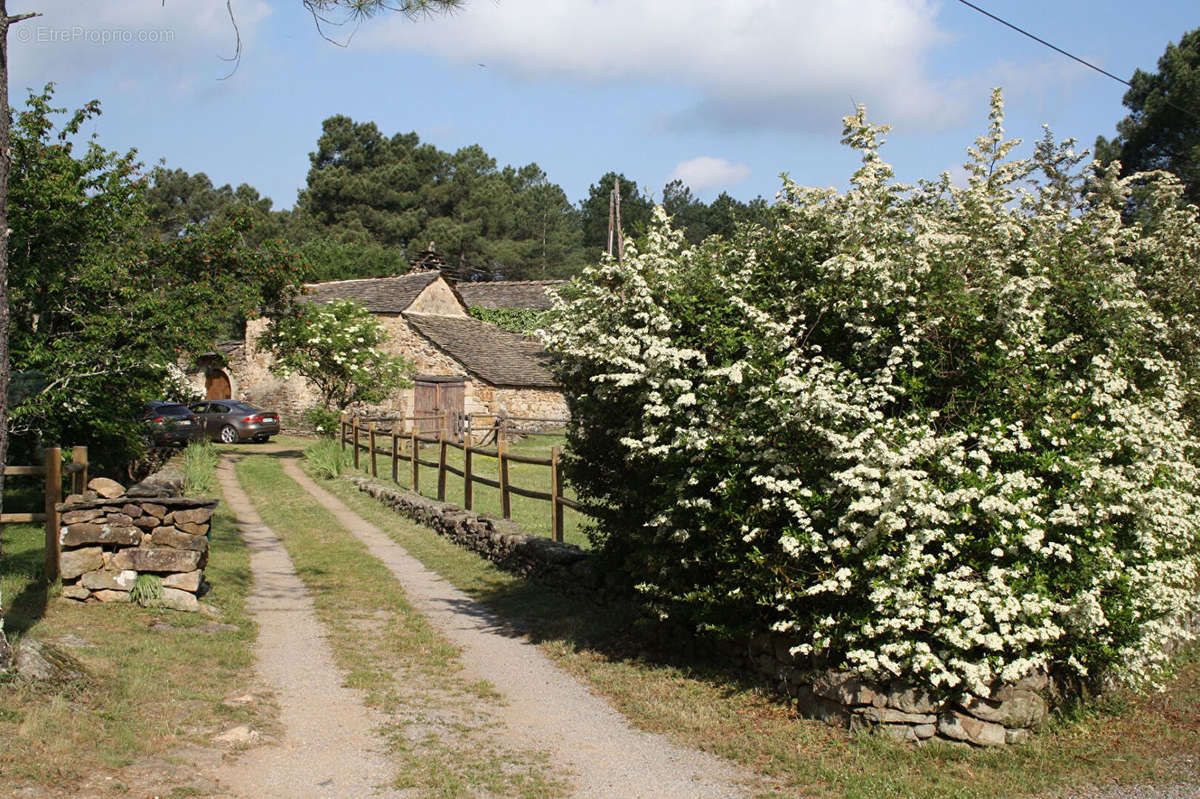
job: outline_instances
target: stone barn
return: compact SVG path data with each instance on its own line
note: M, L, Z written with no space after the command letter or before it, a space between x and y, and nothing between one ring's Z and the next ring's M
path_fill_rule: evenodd
M308 285L302 302L325 303L337 299L352 299L362 304L382 322L389 334L388 352L405 357L415 365L414 387L401 390L383 404L365 410L369 413L408 415L447 412L489 414L546 419L566 419L568 413L563 393L546 367L547 357L539 342L470 317L462 292L440 272L429 270L392 277L336 281ZM217 371L228 377L232 396L279 412L293 419L318 403L317 394L297 375L285 381L270 372L271 353L260 350L255 342L266 326L265 318L248 322L245 341L224 351L224 370L213 361L204 368L205 379L223 389ZM537 281L534 287L521 287L511 282L499 290L528 297L541 294L546 308L551 304L544 291L553 282Z

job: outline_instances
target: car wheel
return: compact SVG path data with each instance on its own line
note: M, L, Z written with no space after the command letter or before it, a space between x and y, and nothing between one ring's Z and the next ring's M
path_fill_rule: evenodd
M233 444L239 442L239 437L235 428L229 424L220 429L219 435L221 442L228 444Z
M260 434L253 437L252 441L256 443L264 443L269 441L270 436L265 434Z

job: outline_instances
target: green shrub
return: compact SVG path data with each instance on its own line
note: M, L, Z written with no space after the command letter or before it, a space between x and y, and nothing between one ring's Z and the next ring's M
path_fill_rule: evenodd
M688 249L662 216L643 249L588 271L549 341L571 408L569 477L599 521L593 543L637 588L654 611L732 640L770 630L790 640L792 654L880 681L901 677L943 694L976 692L1044 667L1067 679L1093 682L1114 673L1136 684L1153 676L1169 640L1187 636L1183 620L1197 610L1200 563L1197 438L1184 411L1196 393L1196 305L1181 309L1171 286L1195 286L1200 237L1195 208L1179 208L1179 184L1163 174L1121 180L1082 168L1071 142L1040 141L1032 158L1013 160L996 96L990 132L976 141L961 189L946 176L914 186L899 185L877 152L881 129L867 124L863 112L847 119L845 141L863 155L847 192L785 184L768 225L742 226L733 237ZM1139 223L1125 222L1121 212L1136 184L1157 198Z
M188 496L206 496L212 494L216 487L215 471L219 460L219 453L210 441L195 441L188 444L182 454L182 464L184 479L184 493Z
M340 476L350 463L349 451L343 451L339 442L325 438L305 448L305 456L313 466L319 476L325 479L334 479Z
M336 438L340 430L341 412L328 410L322 407L314 407L307 410L302 414L304 419L318 435L330 438Z

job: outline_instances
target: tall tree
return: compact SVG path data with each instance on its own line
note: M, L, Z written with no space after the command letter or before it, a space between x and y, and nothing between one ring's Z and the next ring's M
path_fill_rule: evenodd
M1110 140L1098 136L1095 156L1103 163L1120 160L1123 174L1160 169L1174 173L1185 185L1184 199L1200 206L1200 28L1183 35L1178 44L1169 44L1158 62L1158 71L1151 74L1137 69L1122 102L1132 112L1117 124L1117 136Z
M235 216L244 216L249 224L246 235L248 245L257 246L266 240L283 236L288 213L272 211L272 199L260 195L255 188L244 183L235 188L228 184L217 188L203 171L192 175L181 169L170 169L160 163L150 174L151 181L146 193L147 209L152 232L166 239L182 237L190 227L200 228L210 224L229 225Z
M697 244L704 240L711 232L709 219L710 209L707 205L693 195L689 187L681 179L675 179L665 185L663 191L662 204L667 214L672 218L674 226L684 231L686 240L691 244Z
M461 279L483 279L562 276L579 270L583 258L576 213L562 192L536 164L502 167L478 145L466 146L451 154L421 141L415 132L385 137L373 123L358 123L343 115L327 118L311 160L306 187L298 198L293 229L310 238L334 240L337 244L320 247L320 254L335 257L346 247L364 247L393 252L398 261L413 260L431 244ZM337 264L327 260L317 271L326 278L363 277L362 263ZM395 273L378 251L369 260L388 266L381 274Z
M7 462L8 440L8 396L10 377L8 334L10 327L8 305L8 181L11 164L11 154L9 145L10 121L8 86L8 32L12 25L36 16L36 13L8 14L5 0L0 0L0 513L3 513L3 494L4 488L3 467ZM4 634L3 613L0 609L0 672L6 671L11 664L11 651ZM4 555L0 546L0 561Z
M76 148L80 127L100 113L95 101L70 116L51 106L51 90L33 96L15 121L12 139L10 273L11 350L13 371L22 375L30 389L11 413L11 428L37 439L93 446L97 463L113 470L139 454L141 436L132 416L140 402L161 396L177 360L210 346L223 329L228 314L259 314L288 300L301 280L297 265L276 247L250 248L243 239L249 222L239 215L228 225L191 226L183 235L166 239L147 234L146 192L134 154L108 152L93 141Z

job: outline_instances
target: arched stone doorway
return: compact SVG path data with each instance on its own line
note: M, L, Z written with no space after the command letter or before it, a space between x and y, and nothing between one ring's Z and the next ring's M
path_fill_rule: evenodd
M227 374L222 369L209 369L206 374L206 399L211 400L232 399L231 382Z

